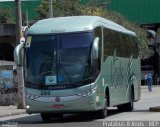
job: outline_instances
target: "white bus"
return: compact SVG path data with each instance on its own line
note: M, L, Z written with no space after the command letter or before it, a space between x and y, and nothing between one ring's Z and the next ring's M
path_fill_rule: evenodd
M117 106L119 110L128 111L133 110L133 102L140 100L141 73L140 70L140 60L138 52L138 41L135 33L109 20L96 16L75 16L71 17L64 17L52 18L41 20L31 26L28 30L25 43L17 46L14 53L15 62L19 65L23 65L25 77L26 109L27 113L31 114L34 113L41 113L42 119L47 121L53 118L58 118L63 116L63 114L69 113L94 111L98 114L99 118L105 118L107 115L107 107L113 106ZM24 50L24 55L21 54L20 50ZM21 62L21 57L24 58L24 62Z

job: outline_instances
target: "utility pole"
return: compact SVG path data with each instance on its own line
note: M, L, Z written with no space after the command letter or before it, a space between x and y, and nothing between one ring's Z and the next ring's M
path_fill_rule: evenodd
M19 0L15 0L16 11L15 9L16 13L16 44L18 45L20 41L20 39L22 36L22 20L21 7L21 1Z
M28 11L26 11L26 26L29 26L28 17Z
M24 109L25 107L25 101L24 86L24 81L23 70L23 66L21 65L17 67L17 71L18 85L18 91L19 103L18 108ZM16 16L16 44L18 45L20 43L20 39L23 35L22 34L22 21L21 6L21 1L19 0L15 0L15 4L16 10L15 8Z
M53 16L53 11L52 0L49 0L49 17L52 18Z

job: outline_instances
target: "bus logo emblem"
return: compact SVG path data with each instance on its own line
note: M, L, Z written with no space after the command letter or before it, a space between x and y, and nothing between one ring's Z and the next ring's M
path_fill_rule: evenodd
M58 98L57 96L55 99L56 102L59 102L60 100L59 96Z

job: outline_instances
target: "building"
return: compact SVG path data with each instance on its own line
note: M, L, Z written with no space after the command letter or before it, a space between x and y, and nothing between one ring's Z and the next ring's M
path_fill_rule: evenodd
M13 0L0 0L0 9L6 8L10 10L12 21L13 19L13 24L0 24L0 60L4 60L13 61L13 55L14 47L15 47L17 43L16 42L16 27L14 21L15 23L15 1ZM27 16L27 20L32 21L36 20L36 19L38 16L36 10L36 8L40 5L41 1L42 0L21 0L22 15L26 15ZM25 25L25 22L23 22L23 25Z
M111 10L119 13L126 17L129 21L139 24L141 24L142 27L146 27L150 29L154 29L156 32L160 26L160 9L159 4L160 6L160 0L106 0L108 1L107 8Z

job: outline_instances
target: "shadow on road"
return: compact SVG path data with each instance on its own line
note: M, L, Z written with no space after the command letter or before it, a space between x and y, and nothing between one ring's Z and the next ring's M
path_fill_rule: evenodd
M24 124L28 125L26 124L38 124L55 123L59 124L62 123L60 124L67 123L79 123L77 122L84 123L96 121L98 120L96 113L90 113L86 112L88 113L83 113L69 114L65 114L63 118L61 119L52 119L52 121L48 122L44 122L41 118L40 114L28 116L15 119L9 120L9 121L13 122L17 122L17 123L22 125ZM114 116L115 115L123 113L124 112L121 112L116 109L109 109L108 111L108 115L105 120L109 119L109 118ZM136 109L132 112L149 112L149 110L145 109L147 110L138 110Z
M50 122L47 123L70 123L85 122L89 122L98 120L96 114L96 113L79 113L75 114L65 114L63 118L61 119L54 119ZM39 114L35 115L33 115L25 117L14 119L8 121L14 122L17 122L19 124L45 124L48 122L44 122L41 118ZM117 110L118 109L110 109L112 110L108 110L108 116L106 118L120 113L122 113Z

